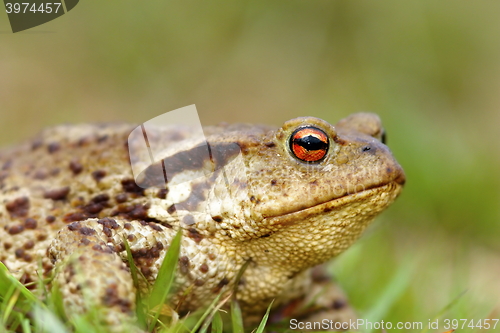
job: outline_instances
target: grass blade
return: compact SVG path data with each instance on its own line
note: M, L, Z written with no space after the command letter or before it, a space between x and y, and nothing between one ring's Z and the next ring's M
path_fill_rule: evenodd
M233 333L244 333L244 329L242 315L241 309L238 302L234 299L231 303L231 315L232 329Z
M220 314L218 310L214 315L212 321L212 328L211 332L216 333L222 333L223 331L223 322Z
M141 291L139 286L138 275L138 269L135 264L129 244L126 238L124 236L123 241L125 247L127 255L127 259L134 285L136 289L136 313L138 322L140 327L146 327L147 323L146 316L146 312L143 305Z
M153 309L156 307L165 303L166 299L174 280L179 256L182 233L182 229L179 230L173 239L166 254L161 266L156 280L150 293L148 301L149 309ZM159 307L155 315L153 323L156 323L160 315L161 307Z
M274 302L274 299L268 307L267 310L258 327L255 333L263 333L265 328L265 326L269 317L269 314L271 309Z

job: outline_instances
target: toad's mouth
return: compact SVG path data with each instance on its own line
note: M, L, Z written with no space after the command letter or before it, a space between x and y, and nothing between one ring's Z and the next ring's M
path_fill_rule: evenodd
M345 206L356 203L361 203L369 200L375 197L379 197L377 207L366 208L374 215L381 211L392 203L400 193L403 187L402 183L396 180L391 182L376 186L353 193L348 193L340 197L337 197L331 200L323 202L313 206L308 207L284 214L272 216L267 216L263 219L271 225L281 225L283 226L293 224L298 221L310 218L316 215L325 214L332 212L341 210Z

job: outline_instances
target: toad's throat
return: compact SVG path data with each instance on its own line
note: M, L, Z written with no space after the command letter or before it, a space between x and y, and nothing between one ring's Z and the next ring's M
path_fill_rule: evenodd
M385 201L382 206L384 208L394 201L394 200L401 191L403 186L396 181L393 181L388 183L373 186L369 188L365 188L360 191L353 193L346 193L345 195L320 203L319 204L284 214L272 216L266 216L264 219L274 224L285 225L291 224L297 221L316 215L337 211L341 208L347 205L358 202L362 202L378 195L384 196L381 200Z

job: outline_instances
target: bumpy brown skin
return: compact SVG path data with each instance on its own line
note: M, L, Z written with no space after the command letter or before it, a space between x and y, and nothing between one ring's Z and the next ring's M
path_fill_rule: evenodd
M108 308L108 322L118 323L125 317L133 318L135 291L127 264L123 237L130 244L135 262L147 279L153 282L171 241L177 230L182 227L183 237L175 285L178 291L171 304L180 312L185 313L206 305L220 292L229 293L236 275L244 262L251 261L238 286L237 296L248 321L259 317L274 298L276 308L281 308L276 317L288 314L300 317L299 307L314 298L318 312L330 317L345 307L334 286L321 277L311 277L311 268L339 254L355 241L371 220L394 200L400 192L405 179L403 171L384 144L380 142L383 131L377 115L360 113L341 120L335 127L317 118L307 117L290 120L278 129L266 126L224 125L204 129L212 154L212 161L195 149L189 131L183 128L159 128L148 134L151 146L160 143L167 147L162 156L169 181L163 188L141 188L136 185L131 170L127 139L134 125L91 125L61 126L47 130L34 140L9 150L0 151L0 259L16 277L25 283L36 281L39 276L47 275L57 266L56 280L60 285L68 311L85 311L83 296ZM328 135L330 145L326 156L318 163L306 163L294 157L289 145L289 138L296 129L305 125L320 128ZM334 296L315 299L313 293ZM153 164L142 176L148 177ZM182 296L189 287L189 295Z

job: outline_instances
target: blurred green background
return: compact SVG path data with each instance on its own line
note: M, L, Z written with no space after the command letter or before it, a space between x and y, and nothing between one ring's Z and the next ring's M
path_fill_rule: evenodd
M334 263L336 274L361 316L389 321L427 321L435 317L455 319L500 318L500 146L498 142L500 117L500 1L431 0L341 1L145 1L115 0L111 1L82 1L72 11L58 19L30 30L12 35L6 13L0 13L0 145L9 145L33 135L45 126L62 123L110 121L143 122L162 113L190 104L196 104L204 125L222 121L279 124L293 117L307 115L320 117L332 123L354 111L373 111L381 116L388 134L388 143L407 174L407 186L395 205L370 228L361 241ZM478 328L468 328L459 332L480 332ZM444 308L458 297L449 310Z

